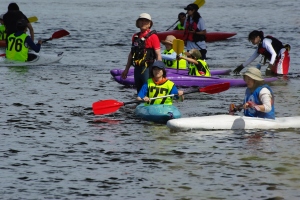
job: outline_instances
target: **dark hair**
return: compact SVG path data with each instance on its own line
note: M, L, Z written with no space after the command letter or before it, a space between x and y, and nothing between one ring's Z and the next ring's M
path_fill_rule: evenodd
M153 71L153 70L155 67L154 65L151 69L150 78L154 78ZM163 69L156 67L157 68L162 70L163 72L163 77L166 78L166 74L167 74L165 69Z
M23 19L22 19L18 21L16 27L18 32L19 31L24 31L25 29L28 25L28 24L27 20Z
M186 17L186 13L182 12L178 14L178 19L179 21L181 16L182 16Z
M264 38L264 34L263 31L254 30L254 32L253 30L250 34L249 32L248 39L250 41L254 39L258 36L262 39L261 40Z
M201 17L198 11L195 10L193 14L192 18L195 23L198 23L200 18L201 18ZM190 16L188 16L188 22L190 20Z
M20 11L19 10L19 6L15 3L10 3L8 6L8 10Z

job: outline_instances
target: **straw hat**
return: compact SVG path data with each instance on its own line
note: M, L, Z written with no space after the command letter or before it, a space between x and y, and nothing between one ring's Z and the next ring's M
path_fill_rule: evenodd
M201 52L197 49L193 49L189 51L189 54L196 58L197 59L201 59L202 57Z
M162 40L161 43L164 44L168 44L172 45L173 44L173 40L177 38L176 37L172 35L168 35L165 40Z
M249 67L246 72L242 73L242 76L247 76L254 80L259 81L264 81L263 77L262 79L261 71L255 67Z
M138 25L138 20L141 19L146 19L150 20L151 24L150 25L150 29L152 27L153 23L151 17L148 13L141 13L136 21L136 27L139 28L140 28Z

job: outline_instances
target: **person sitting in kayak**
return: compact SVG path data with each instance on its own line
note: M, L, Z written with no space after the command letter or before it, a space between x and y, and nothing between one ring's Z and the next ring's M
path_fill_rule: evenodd
M26 34L27 28L27 23L28 23L24 18L17 23L17 32L12 34L8 36L7 41L6 54L6 58L11 60L18 61L27 62L25 61L30 61L36 58L36 54L30 54L28 53L29 49L29 47L33 50L38 53L40 50L42 42L40 39L36 45L32 40L31 37Z
M126 80L130 66L133 65L134 67L134 76L135 84L138 94L143 84L147 83L149 76L149 70L155 60L162 60L161 57L160 46L160 42L155 30L152 31L150 30L153 24L152 20L150 15L146 13L142 13L136 21L136 27L140 29L140 32L133 35L132 40L132 45L131 50L128 56L127 63L125 69L122 73L121 77Z
M6 28L6 36L8 37L9 35L14 33L17 32L16 25L19 20L25 19L27 22L27 24L32 41L34 41L34 30L31 24L26 16L20 11L19 7L16 2L15 4L14 2L8 5L8 11L4 14L3 18L4 24Z
M260 70L254 67L249 67L246 72L242 74L245 82L246 82L247 86L247 88L245 92L245 97L242 105L237 106L231 105L230 113L232 114L236 111L238 110L240 111L243 107L244 111L244 116L255 117L263 118L276 119L275 118L274 95L270 87L266 84L264 84L264 80L262 77Z
M174 29L175 30L184 30L184 23L186 19L186 14L183 12L182 12L178 14L178 20L179 22Z
M205 60L202 60L202 57L200 51L197 49L193 49L188 52L183 53L187 56L179 56L179 59L184 59L189 62L189 67L188 65L189 70L188 74L192 76L203 76L210 77L211 75L210 70Z
M5 14L1 14L0 17L0 40L5 40L6 36L4 23L3 20L3 15Z
M281 75L285 75L287 74L289 69L290 57L288 52L290 46L288 45L283 46L282 42L275 38L271 36L268 36L264 37L264 33L262 31L254 30L248 35L248 39L253 45L257 45L258 47L257 48L251 57L245 62L237 67L233 72L233 73L238 74L243 68L247 66L253 61L261 54L265 57L264 63L262 64L265 64L266 60L269 60L269 64L266 70L266 75L275 75L279 74Z
M172 102L173 98L171 97L164 98L160 98L153 100L150 101L150 98L160 97L161 96L172 95L172 94L176 95L175 98L178 98L178 95L183 101L183 91L179 90L177 90L177 88L174 83L166 78L166 74L165 65L162 61L155 61L153 64L151 74L150 72L150 77L147 82L147 83L143 85L139 93L138 94L137 100L143 100L145 101L145 105L160 104L172 105Z
M172 68L177 69L177 59L176 57L177 55L173 48L172 49L173 40L176 39L173 35L168 35L165 40L162 40L161 43L165 45L165 50L161 53L162 60L165 64L167 68ZM187 64L186 60L182 59L180 59L179 62L179 69L186 69L187 65Z

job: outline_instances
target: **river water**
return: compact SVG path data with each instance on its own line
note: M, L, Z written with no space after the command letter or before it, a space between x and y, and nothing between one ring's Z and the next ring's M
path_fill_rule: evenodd
M18 6L28 17L36 16L40 19L33 25L37 38L47 39L56 31L62 28L70 31L70 36L50 41L41 48L43 53L55 53L63 51L66 56L59 62L48 66L20 67L0 67L0 87L1 95L0 108L2 115L1 119L0 168L0 199L198 199L300 199L300 140L299 130L245 131L171 131L165 126L134 119L132 106L126 106L115 113L103 116L94 116L91 107L92 103L101 99L114 99L125 102L135 100L135 89L123 87L112 80L109 70L115 68L124 68L130 47L132 34L137 31L135 20L141 12L151 13L156 31L163 31L176 21L177 15L190 1L174 1L162 0L158 1L136 0L125 1L107 0L71 0L67 1L49 0L18 0ZM216 0L209 1L199 10L206 23L207 31L237 32L236 36L228 40L208 44L208 63L211 68L234 68L246 60L253 52L255 47L247 41L248 33L255 29L262 29L267 35L272 35L291 45L291 67L289 75L270 85L276 94L276 116L291 116L300 115L299 103L300 95L299 83L300 10L296 0L256 0L242 1L238 0L226 1ZM210 115L227 113L229 102L238 103L243 99L245 88L232 88L220 94L208 95L203 93L186 95L186 101L176 104L184 117ZM1 0L0 11L5 12L11 0ZM253 64L259 63L259 58Z

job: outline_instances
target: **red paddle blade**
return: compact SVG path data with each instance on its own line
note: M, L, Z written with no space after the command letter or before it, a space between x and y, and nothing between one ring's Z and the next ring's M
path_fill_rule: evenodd
M57 31L53 33L52 38L52 39L56 39L66 36L70 34L69 32L63 29L58 31Z
M101 100L92 104L92 108L95 115L100 115L107 114L115 112L121 107L125 104L123 102L119 102L115 100L110 99L108 100Z
M225 91L229 89L230 85L230 83L229 82L225 82L225 83L216 84L204 87L205 88L200 88L199 91L202 92L208 93L211 94L219 93Z

